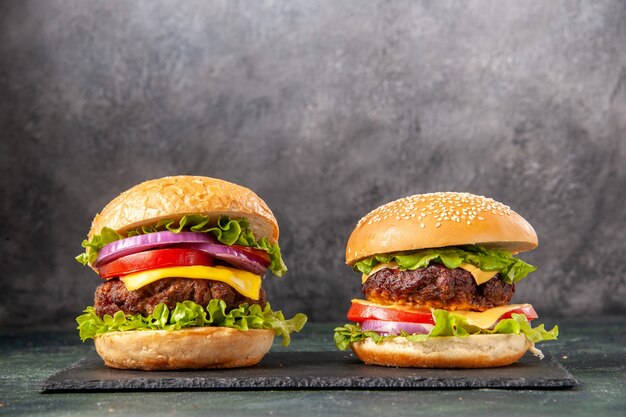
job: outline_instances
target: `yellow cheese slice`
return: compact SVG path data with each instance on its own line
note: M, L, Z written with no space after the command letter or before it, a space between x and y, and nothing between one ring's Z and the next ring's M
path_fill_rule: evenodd
M465 270L471 273L475 280L478 286L488 281L496 275L499 271L484 271L473 265L467 263L463 263L458 267Z
M351 299L352 303L360 304L370 306L387 308L400 311L417 313L419 312L423 313L425 309L426 310L432 310L431 308L419 305L400 304L396 304L384 305L375 303L368 300L358 299Z
M450 311L450 314L452 314L463 317L467 320L468 324L485 329L491 328L501 316L514 310L529 307L533 307L529 304L511 304L508 305L497 307L481 312L458 310ZM432 312L434 308L416 305L393 304L389 305L382 305L365 300L359 299L352 299L353 303L361 304L371 306L387 308L395 310L415 313L422 312L426 309L430 310Z
M482 271L477 267L473 265L467 263L463 263L458 267L471 273L474 278L478 286L488 281L495 276L499 272L495 271ZM366 282L369 277L383 268L394 269L400 268L396 262L391 262L389 263L380 263L373 267L369 274L362 274L362 284Z
M172 267L160 268L129 274L120 278L124 283L129 291L136 290L144 286L161 279L175 277L182 278L205 279L219 281L229 285L242 295L253 300L258 300L261 286L261 277L250 272L223 266L182 266L178 267Z
M464 317L467 320L468 324L485 329L491 328L502 315L508 312L525 307L531 307L531 304L512 304L503 306L492 308L483 312L465 311L451 311L450 313L455 315Z

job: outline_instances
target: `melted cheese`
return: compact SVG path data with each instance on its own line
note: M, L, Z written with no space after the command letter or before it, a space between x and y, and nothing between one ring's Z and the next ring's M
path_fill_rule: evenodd
M160 268L129 274L120 278L124 283L129 291L136 290L144 286L161 279L175 277L182 278L205 279L219 281L229 285L242 295L253 300L258 300L261 286L261 277L250 272L222 266L181 266L177 267L172 267Z
M451 311L450 313L455 315L464 317L467 320L468 324L485 329L491 328L498 320L504 314L517 309L528 307L530 307L530 304L511 304L513 305L508 305L492 308L483 312L467 311Z
M449 311L449 313L459 316L464 317L470 325L485 329L491 328L498 320L503 315L517 309L522 309L532 306L529 304L513 304L509 305L497 307L481 312L457 310L453 311ZM382 305L365 300L357 299L353 299L352 303L385 308L401 311L418 313L422 313L426 310L430 310L432 312L434 308L416 305L393 304L389 305Z
M467 263L463 263L458 267L471 273L474 278L477 285L480 285L488 281L495 276L499 272L495 271L484 271L473 265ZM369 277L374 274L380 270L385 268L392 269L398 269L399 267L396 262L389 263L380 263L373 267L369 274L362 274L362 284L366 282Z
M418 305L400 304L381 305L367 300L357 299L351 299L352 303L360 304L370 306L387 308L399 311L419 313L423 313L425 311L433 311L430 308L423 306Z
M380 263L373 267L369 274L363 274L362 277L362 283L365 283L369 277L370 276L374 274L380 270L385 268L392 269L398 269L399 267L397 263L395 262L392 262L388 263Z
M475 280L477 285L480 285L488 281L496 275L499 271L484 271L473 265L467 263L463 263L458 267L465 270L471 273Z

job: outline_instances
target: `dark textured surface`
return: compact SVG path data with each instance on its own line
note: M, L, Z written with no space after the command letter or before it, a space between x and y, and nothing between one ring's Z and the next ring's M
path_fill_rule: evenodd
M290 1L282 2L202 1L1 1L0 5L0 259L1 265L0 326L38 323L71 328L73 319L91 300L98 278L73 260L96 212L123 190L148 178L187 173L220 177L251 187L273 208L281 227L281 245L290 271L284 279L266 280L269 302L289 312L306 311L313 321L342 320L351 298L359 294L359 277L343 265L343 252L349 232L363 214L391 199L414 193L447 190L468 191L493 197L513 207L535 225L540 241L539 249L523 257L540 268L518 286L514 302L532 302L540 314L581 315L626 312L626 209L626 3L620 0L527 2L470 1Z
M558 340L540 344L545 354L553 357L563 364L581 384L571 389L559 390L528 389L396 390L304 390L241 391L113 392L40 394L38 390L44 380L93 351L92 343L80 344L74 332L28 331L20 330L0 331L0 414L15 416L94 416L98 415L125 416L195 415L280 416L406 416L410 415L491 416L623 416L626 409L626 334L622 317L603 317L595 319L559 319L561 334ZM336 351L332 339L333 324L312 324L293 337L291 347L285 348L278 343L272 349L271 354L286 352L305 352ZM556 323L552 320L546 320L549 327Z
M575 378L554 359L539 360L527 354L519 363L507 367L488 369L421 369L393 368L365 365L351 353L333 352L279 352L268 354L258 366L243 369L165 372L123 371L106 368L100 357L94 353L47 379L40 388L45 392L86 391L100 390L117 391L174 390L197 389L217 390L222 389L267 389L420 389L497 388L521 389L526 388L570 388L578 384Z

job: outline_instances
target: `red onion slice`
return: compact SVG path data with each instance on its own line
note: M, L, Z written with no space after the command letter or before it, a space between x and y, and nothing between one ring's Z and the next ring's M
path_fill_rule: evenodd
M400 322L376 320L366 320L361 323L361 329L364 331L373 331L385 335L398 335L403 331L409 334L428 334L435 326L431 324L427 324L407 322Z
M101 249L94 265L97 268L124 256L143 251L157 248L172 247L198 250L209 254L232 265L236 268L241 269L263 276L270 264L267 260L248 251L240 251L236 248L220 243L212 236L205 233L191 232L184 232L176 233L168 231L152 233L125 238L106 245Z
M188 232L184 232L176 233L168 231L151 233L129 237L109 243L100 250L94 266L97 267L119 258L123 256L155 248L170 246L181 243L194 243L215 242L214 238L206 233Z
M224 261L239 269L241 269L263 276L265 273L269 264L266 260L251 253L240 251L233 247L227 245L216 243L188 243L177 245L175 247L198 250L211 255L216 258Z

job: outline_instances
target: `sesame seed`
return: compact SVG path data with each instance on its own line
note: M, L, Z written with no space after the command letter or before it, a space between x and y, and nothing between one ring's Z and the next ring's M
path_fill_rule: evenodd
M422 220L428 216L433 216L436 222L436 227L440 227L443 222L463 222L470 224L474 219L485 220L483 213L489 212L494 215L505 216L513 214L509 207L492 199L467 193L439 192L441 193L418 194L395 200L379 207L360 219L357 225L378 223L393 218L404 221L419 221L421 228L426 228Z

